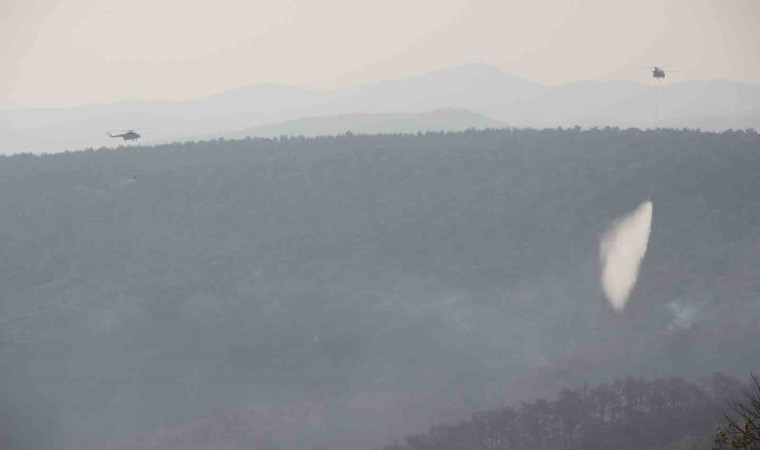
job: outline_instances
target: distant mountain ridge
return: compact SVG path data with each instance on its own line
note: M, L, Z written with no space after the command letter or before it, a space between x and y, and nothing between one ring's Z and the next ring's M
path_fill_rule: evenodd
M377 113L412 114L444 109L464 109L516 127L536 127L609 126L651 128L655 126L655 109L658 93L654 83L640 84L624 81L581 81L555 87L545 87L508 74L490 65L475 63L440 70L405 79L381 81L333 91L320 92L276 84L261 84L236 89L192 101L126 101L103 105L92 105L69 109L20 109L0 111L0 153L49 152L106 146L116 146L120 143L105 136L104 132L109 129L153 127L144 137L146 143L190 139L313 117ZM660 88L657 126L711 130L760 128L760 86L730 81L694 81L672 84L668 79ZM293 134L304 134L300 129L293 129Z
M248 137L304 136L308 137L344 134L348 132L363 134L413 133L421 131L463 131L467 129L505 128L506 124L489 118L484 115L461 109L441 109L428 112L411 114L391 113L362 113L320 117L309 117L227 133L220 133L214 137L237 139Z

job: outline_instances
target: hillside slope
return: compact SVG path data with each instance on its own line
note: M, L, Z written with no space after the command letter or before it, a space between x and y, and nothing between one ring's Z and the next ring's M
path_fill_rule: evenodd
M258 404L278 429L267 446L285 442L345 449L386 443L392 437L493 404L557 392L559 387L620 376L706 375L717 369L743 376L757 366L760 337L760 136L753 132L570 130L501 130L397 135L219 141L0 158L0 368L2 401L27 408L14 421L34 439L73 445L165 429ZM620 315L607 306L598 287L597 242L602 230L651 194L654 202L653 230L640 281L626 310ZM30 428L32 423L46 423L44 430Z

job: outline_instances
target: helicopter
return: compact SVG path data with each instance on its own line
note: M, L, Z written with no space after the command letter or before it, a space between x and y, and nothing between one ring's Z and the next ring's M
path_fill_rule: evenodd
M652 76L657 79L661 79L665 78L665 71L662 69L670 66L663 66L657 67L659 66L654 66L652 67L645 67L648 69L652 69Z
M135 131L137 130L112 130L106 133L106 134L112 138L116 138L120 137L124 139L126 141L139 139L142 136ZM112 136L111 131L117 131L115 132L124 131L124 133L122 134L113 135Z
M652 69L652 75L657 81L657 87L655 107L655 119L654 121L656 129L657 125L657 120L659 105L659 96L661 80L665 78L665 72L663 68L671 66L653 66L651 67L646 67L646 69Z

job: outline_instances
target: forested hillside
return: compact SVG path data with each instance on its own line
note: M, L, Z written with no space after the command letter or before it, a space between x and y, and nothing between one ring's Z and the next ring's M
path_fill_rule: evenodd
M5 406L0 413L16 441L61 447L128 438L135 433L169 433L190 422L254 408L263 425L227 448L352 448L377 446L436 422L460 420L471 412L624 376L705 376L717 370L743 377L759 366L760 336L760 136L753 131L625 130L610 129L500 130L397 135L228 140L0 158L0 392ZM598 240L605 227L651 195L654 206L652 233L638 284L625 311L617 314L604 301L598 283Z
M624 450L656 449L669 450L707 450L712 448L715 431L725 420L723 415L731 402L740 401L747 390L747 385L736 379L716 373L697 384L675 377L647 381L633 378L619 379L592 387L586 385L577 389L563 389L552 402L544 399L477 413L468 419L455 424L441 424L425 432L411 435L401 441L385 446L382 450L458 450L462 449L495 450L545 449Z

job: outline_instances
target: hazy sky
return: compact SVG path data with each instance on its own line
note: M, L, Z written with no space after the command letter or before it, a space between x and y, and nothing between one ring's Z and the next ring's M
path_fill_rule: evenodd
M724 78L760 84L760 0L213 0L0 0L0 107L62 107L130 98L149 99L189 99L260 82L273 82L319 89L330 89L389 78L399 78L474 61L488 62L510 73L550 86L580 79L650 81L644 66L669 63L681 72L669 74L667 81Z

